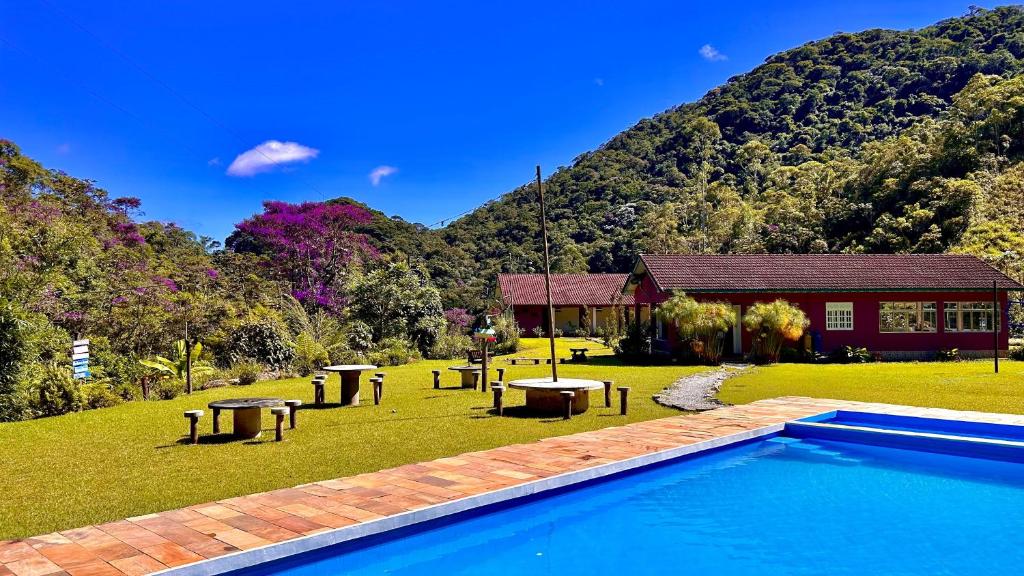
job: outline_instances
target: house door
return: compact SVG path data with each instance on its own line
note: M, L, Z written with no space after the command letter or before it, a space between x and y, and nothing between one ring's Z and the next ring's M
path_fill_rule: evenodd
M741 305L734 305L733 308L735 316L735 323L732 329L732 348L733 354L742 355L742 340Z

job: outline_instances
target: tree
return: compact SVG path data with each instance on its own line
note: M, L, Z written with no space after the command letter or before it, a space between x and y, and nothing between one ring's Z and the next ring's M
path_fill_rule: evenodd
M25 356L26 342L20 320L16 317L9 305L3 304L0 307L0 422L17 420L21 419L24 411L24 399L17 388Z
M425 354L445 328L445 320L439 291L430 284L429 278L423 270L413 268L404 262L384 264L355 279L350 290L349 318L366 324L371 330L373 343L392 338L402 338L413 342Z
M809 321L803 311L782 298L770 303L759 302L750 307L743 318L743 323L746 329L752 334L754 342L754 355L756 359L768 363L774 363L778 362L783 344L787 341L796 341L803 335L804 331L809 325Z
M297 204L275 201L264 202L264 211L236 225L236 231L227 240L228 248L241 252L253 252L268 256L267 265L290 282L293 297L312 309L323 308L337 313L344 305L344 290L348 275L359 262L376 257L377 251L370 245L366 235L354 231L357 227L370 221L371 217L367 211L354 205L311 202Z

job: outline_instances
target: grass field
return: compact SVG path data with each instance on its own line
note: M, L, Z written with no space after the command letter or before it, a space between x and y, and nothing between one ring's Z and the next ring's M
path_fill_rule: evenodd
M999 375L994 374L991 360L951 363L895 363L829 365L787 364L755 368L724 383L718 397L723 401L734 404L748 403L759 399L790 395L878 402L954 409L1012 413L1024 413L1024 361L1001 361Z
M199 407L207 412L201 422L201 434L211 434L209 401L232 397L271 396L312 402L312 388L306 378L203 391L168 401L134 402L111 408L25 422L0 424L0 539L39 534L240 495L396 466L465 452L677 414L654 403L650 396L679 377L701 369L684 367L626 367L618 365L599 344L589 342L585 345L600 355L589 365L559 365L560 376L608 380L632 387L629 416L619 417L617 399L612 408L604 408L600 392L594 395L590 411L569 421L526 414L514 408L503 419L490 414L491 393L455 389L458 373L444 371L441 390L433 390L430 370L463 363L456 361L426 361L400 367L388 367L382 406L374 406L365 373L361 393L363 405L355 407L300 410L298 429L286 431L286 442L273 443L272 418L264 410L263 428L272 430L253 443L209 437L198 447L182 443L188 427L181 412ZM500 358L495 365L507 368L506 379L542 376L550 369L546 366L512 367ZM525 339L521 356L545 356L547 340ZM327 388L327 401L337 402L339 381L332 375ZM560 339L559 357L569 356L567 348L581 344L577 339ZM506 406L516 407L524 403L521 391L510 391ZM230 413L221 415L225 432L230 429Z

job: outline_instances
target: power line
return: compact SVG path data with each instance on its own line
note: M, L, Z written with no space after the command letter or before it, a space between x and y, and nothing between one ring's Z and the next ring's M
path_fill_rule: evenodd
M43 6L69 23L94 40L97 44L113 53L153 83L162 88L204 118L207 122L231 136L241 146L249 146L245 138L226 124L204 110L183 94L144 67L138 62L73 18L69 14L55 6L46 0L36 0ZM322 199L326 198L326 194L306 179L299 176L303 183L315 192L320 195ZM278 167L284 166L256 147L251 148L269 162Z

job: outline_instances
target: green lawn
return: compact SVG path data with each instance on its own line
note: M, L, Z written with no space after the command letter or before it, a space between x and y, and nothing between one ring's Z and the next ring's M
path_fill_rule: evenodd
M718 397L724 402L740 404L766 398L790 395L842 399L956 409L1011 413L1024 413L1024 361L1000 361L1000 374L994 375L992 361L970 361L955 363L891 363L836 365L786 364L755 368L724 383Z
M599 392L593 398L590 411L569 421L527 415L514 409L503 419L490 414L491 393L454 389L459 375L445 370L441 384L449 389L433 390L430 371L461 362L429 361L387 369L383 406L372 406L372 394L364 376L361 407L301 410L298 429L286 432L286 442L274 443L272 430L256 442L212 441L196 446L181 443L188 427L181 412L227 397L272 396L312 401L312 388L305 378L204 391L169 401L135 402L112 408L26 422L0 424L0 495L0 539L32 535L185 506L191 504L380 469L475 450L678 414L653 402L650 396L679 377L701 369L682 367L623 367L610 358L599 358L590 365L559 365L560 375L613 381L632 387L629 417L619 417L617 406L605 409ZM548 366L513 367L499 359L495 366L507 367L506 379L546 375ZM547 341L527 339L519 355L543 356ZM338 380L332 375L327 390L327 401L338 401ZM568 356L567 348L581 343L573 339L559 340L560 357ZM506 406L522 405L522 392L510 391ZM211 433L209 410L201 422L202 434ZM271 416L264 414L264 428L273 428ZM586 346L599 353L601 346L589 341ZM230 430L230 414L224 413L222 421Z

